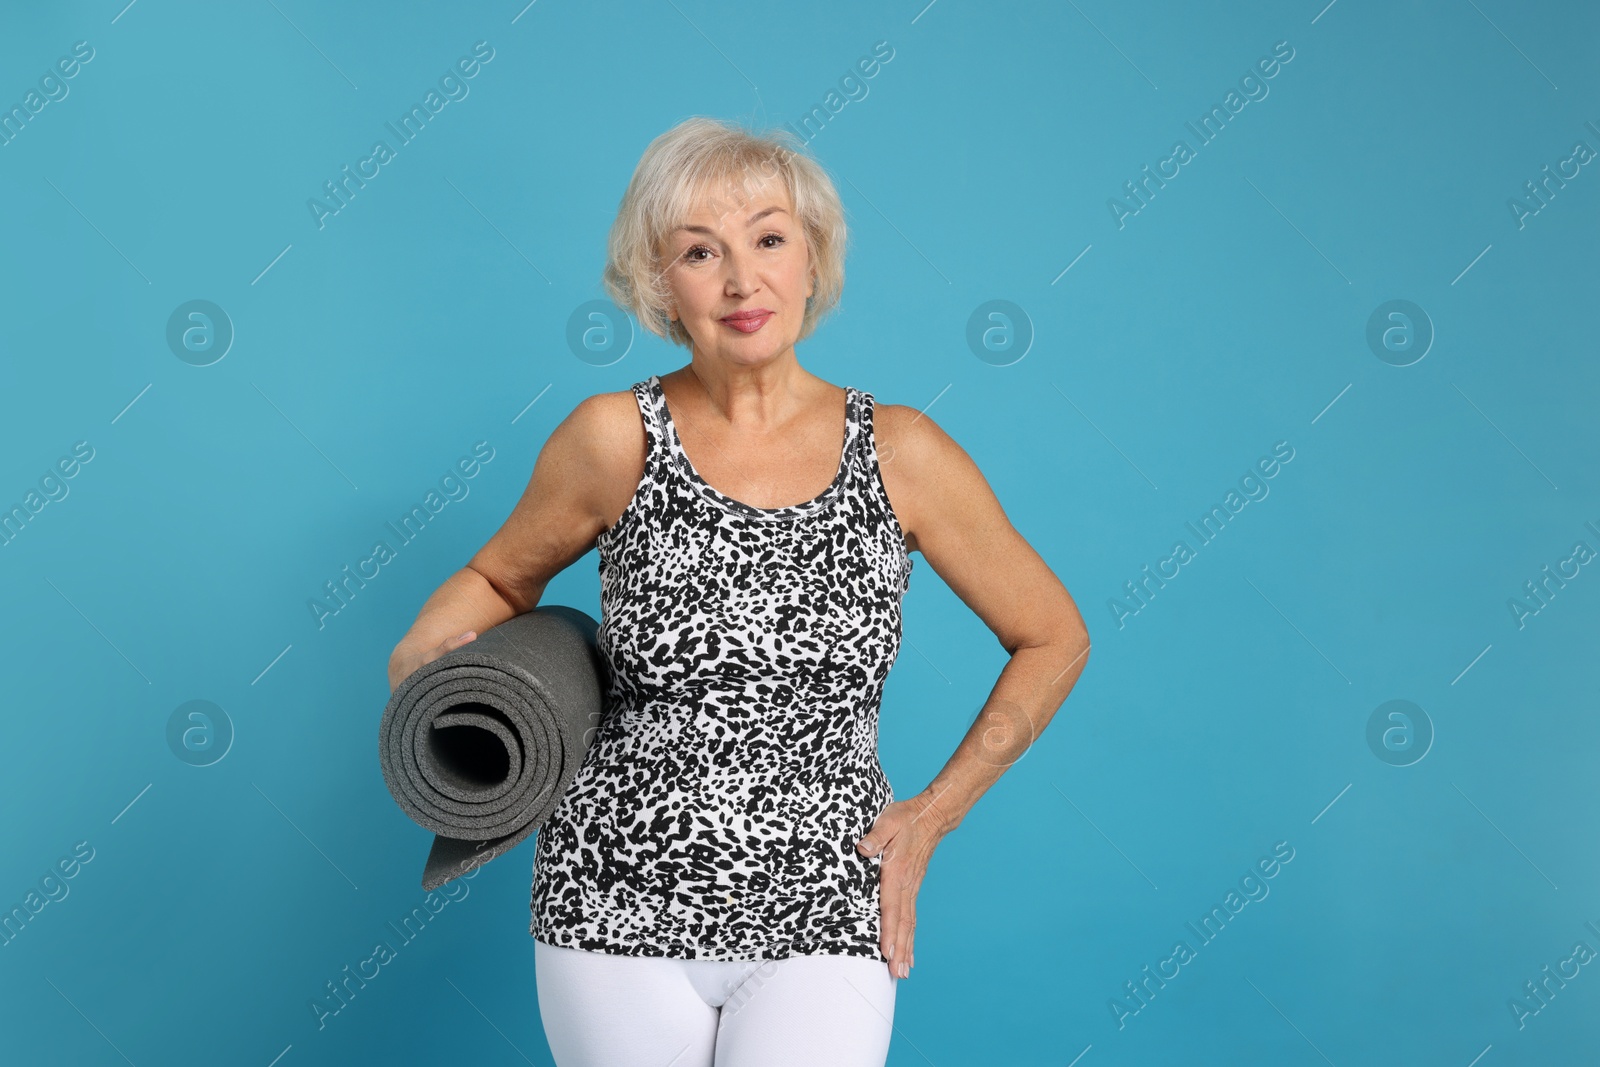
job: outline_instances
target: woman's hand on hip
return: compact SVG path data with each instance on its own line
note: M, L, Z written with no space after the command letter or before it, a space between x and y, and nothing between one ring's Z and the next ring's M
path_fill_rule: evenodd
M892 803L883 810L868 833L856 843L859 852L868 855L882 854L880 866L880 904L881 908L880 947L890 960L891 973L898 977L907 977L914 962L913 944L916 919L916 898L933 851L946 832L933 805L933 796L925 791L909 799Z

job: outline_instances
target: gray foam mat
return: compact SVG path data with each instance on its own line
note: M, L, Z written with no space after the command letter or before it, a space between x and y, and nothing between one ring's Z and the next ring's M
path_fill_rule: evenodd
M598 622L577 608L542 606L483 632L476 639L420 667L400 683L386 705L379 728L379 760L387 787L404 814L436 836L423 870L422 887L431 890L491 860L527 838L549 818L581 763L604 715L605 665L596 644Z

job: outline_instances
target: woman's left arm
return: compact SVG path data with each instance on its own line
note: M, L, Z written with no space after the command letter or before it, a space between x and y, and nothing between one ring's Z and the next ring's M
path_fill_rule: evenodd
M1010 656L982 710L946 765L920 794L888 806L857 845L864 854L884 853L880 867L881 945L896 975L906 977L914 960L915 899L934 846L958 825L983 793L1025 752L1051 720L1085 667L1090 644L1082 617L1062 582L1010 522L985 478L967 453L925 414L899 404L876 407L877 444L885 485L911 550L917 550L961 600L981 618Z

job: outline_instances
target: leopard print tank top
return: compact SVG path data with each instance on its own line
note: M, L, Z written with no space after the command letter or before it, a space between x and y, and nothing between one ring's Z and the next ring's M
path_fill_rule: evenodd
M901 607L913 565L884 488L873 435L873 395L847 387L845 445L834 482L809 502L773 509L752 507L716 491L692 468L656 375L631 387L643 417L649 453L638 489L619 520L598 537L602 616L597 641L608 668L606 712L582 764L537 838L529 933L547 944L614 954L716 960L776 959L794 955L839 954L880 958L879 857L863 857L855 846L894 796L877 757L877 724L883 687L901 644Z

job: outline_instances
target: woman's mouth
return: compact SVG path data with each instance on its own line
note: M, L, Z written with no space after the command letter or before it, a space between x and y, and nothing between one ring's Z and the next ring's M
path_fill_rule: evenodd
M775 314L767 309L757 311L737 312L720 320L725 324L743 333L753 333L757 331Z

